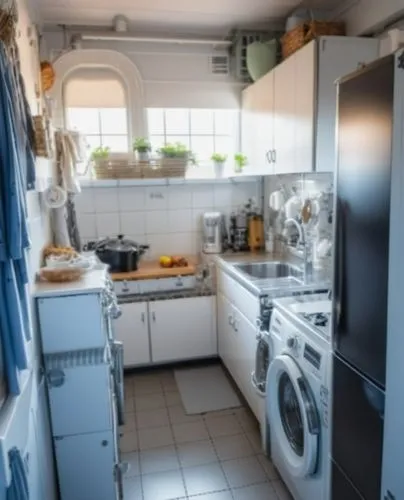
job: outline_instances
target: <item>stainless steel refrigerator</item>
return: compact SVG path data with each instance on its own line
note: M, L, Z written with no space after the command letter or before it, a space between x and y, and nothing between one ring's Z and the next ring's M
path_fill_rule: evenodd
M394 415L388 412L389 401L394 399L390 358L392 345L398 346L404 333L398 331L399 297L401 293L401 315L404 319L404 289L395 274L400 272L399 238L403 238L404 212L398 217L404 195L404 164L401 144L404 140L402 131L404 86L403 81L404 56L400 52L381 59L340 80L338 88L337 150L335 248L333 303L333 406L332 439L332 500L390 500L402 498L386 480L382 490L382 467L390 450L383 452L384 435L394 418L400 418L404 424L404 414ZM402 361L404 366L404 342L401 341ZM404 261L404 246L400 252Z

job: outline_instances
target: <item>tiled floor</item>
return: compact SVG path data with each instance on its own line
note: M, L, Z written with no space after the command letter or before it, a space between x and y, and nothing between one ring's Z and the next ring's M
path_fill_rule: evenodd
M257 422L246 408L242 408L187 417L183 409L172 370L145 373L125 377L126 425L122 428L121 449L123 457L131 466L124 479L124 500L170 500L174 499L207 500L290 500L291 498L272 465L262 452Z

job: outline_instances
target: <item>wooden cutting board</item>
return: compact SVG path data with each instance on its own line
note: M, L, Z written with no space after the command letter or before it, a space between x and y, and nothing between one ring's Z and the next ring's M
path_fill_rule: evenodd
M138 270L124 273L112 273L111 276L114 281L133 280L139 280L174 277L179 276L185 276L194 275L196 272L196 268L198 259L195 256L187 257L188 266L184 267L162 268L157 260L147 261L140 261Z

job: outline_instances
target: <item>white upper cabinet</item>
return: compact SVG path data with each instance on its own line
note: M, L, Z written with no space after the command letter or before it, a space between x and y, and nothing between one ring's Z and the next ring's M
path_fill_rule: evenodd
M275 131L274 142L274 173L290 173L295 172L294 144L296 133L296 120L295 111L296 101L295 90L296 84L295 80L296 76L296 58L294 54L276 67L274 71L275 89L274 116Z
M335 131L337 95L335 82L338 78L347 74L378 57L378 40L350 37L323 37L311 42L281 63L269 73L243 91L242 138L243 149L250 159L250 171L261 175L270 174L302 173L315 171L322 172L333 172L335 162Z
M314 158L314 139L315 107L316 45L314 41L302 48L299 52L295 54L294 65L295 69L294 84L294 112L295 122L294 151L294 165L293 172L309 172L313 170Z
M272 174L274 171L274 161L273 157L274 145L274 73L270 72L248 88L243 93L242 144L242 150L248 159L248 168L252 173Z

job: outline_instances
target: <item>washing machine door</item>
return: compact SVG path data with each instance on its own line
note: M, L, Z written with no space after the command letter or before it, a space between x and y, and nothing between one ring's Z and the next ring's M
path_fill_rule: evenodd
M271 442L275 443L282 457L285 464L292 475L302 478L313 474L316 470L318 460L320 424L317 407L311 389L300 368L293 358L285 353L274 359L269 367L267 381L267 413L269 421L271 436Z

